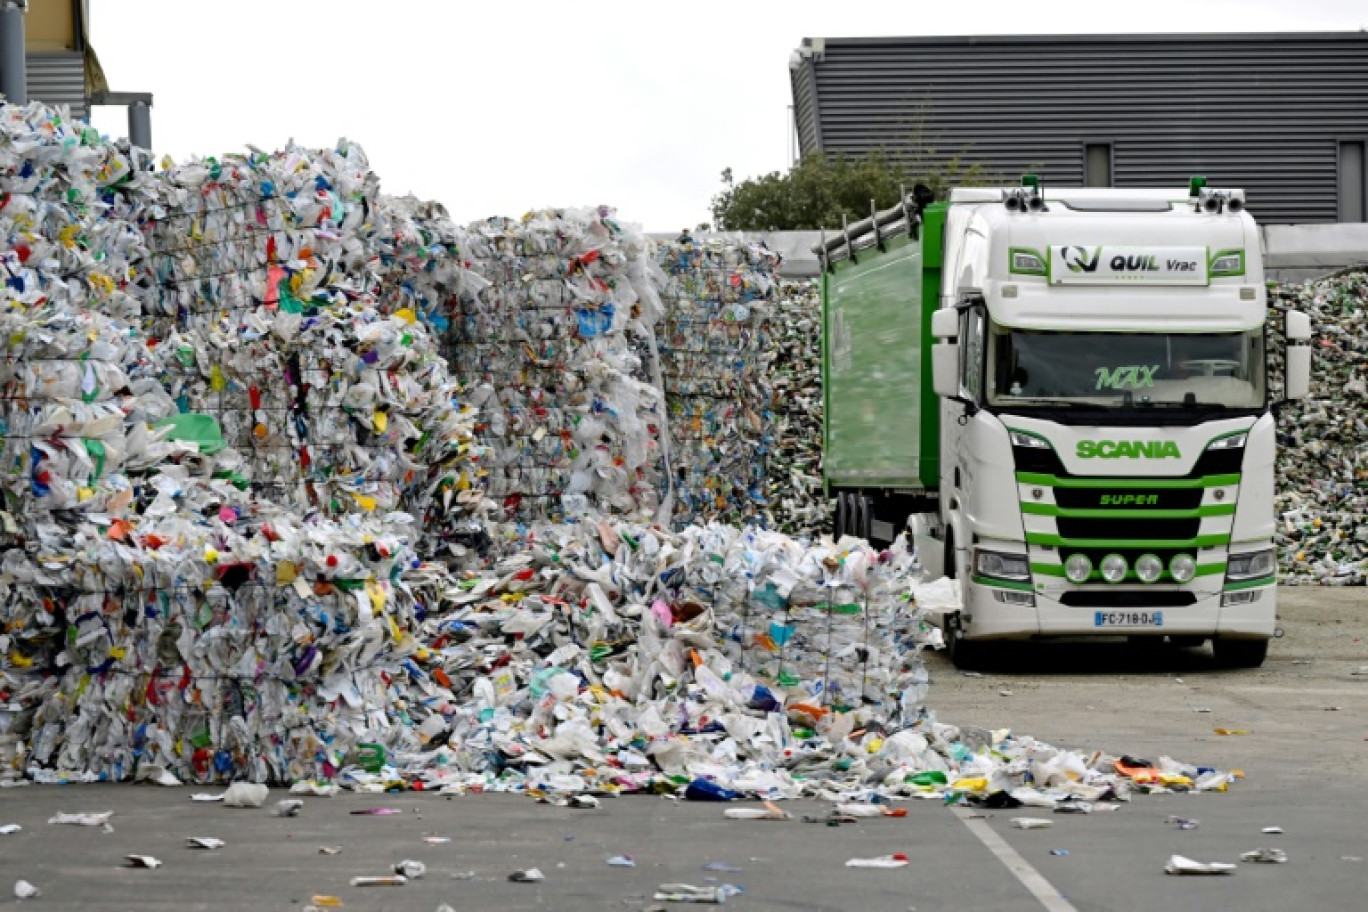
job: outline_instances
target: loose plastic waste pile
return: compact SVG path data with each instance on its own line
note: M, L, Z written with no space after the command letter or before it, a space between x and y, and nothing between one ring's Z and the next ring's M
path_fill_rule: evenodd
M1282 582L1297 585L1364 585L1368 577L1368 435L1362 407L1368 398L1368 273L1361 271L1275 289L1275 299L1310 314L1313 326L1311 397L1290 405L1280 414L1276 509L1279 517L1278 538ZM1281 387L1281 344L1271 343L1275 390ZM1281 315L1271 314L1269 326L1275 339L1281 336Z
M478 438L486 450L480 487L499 507L496 520L527 521L606 513L653 518L668 502L662 503L668 445L653 330L661 315L658 272L649 256L648 241L638 227L621 225L610 208L591 210L542 210L520 220L494 219L471 226L465 234L468 261L481 280L452 302L444 352L470 403L480 411Z
M674 516L680 523L707 518L736 524L764 518L772 493L767 490L776 428L772 364L779 353L776 334L779 256L756 242L716 239L700 242L684 234L676 241L658 245L657 259L668 280L662 293L665 317L659 329L663 380L668 407L675 500Z

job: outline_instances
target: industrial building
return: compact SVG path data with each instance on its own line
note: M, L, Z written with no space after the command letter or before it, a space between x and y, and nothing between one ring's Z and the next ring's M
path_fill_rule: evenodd
M881 148L907 165L937 167L954 158L981 166L990 175L1011 179L1026 171L1040 172L1047 184L1130 187L1185 187L1191 174L1206 175L1212 185L1245 188L1251 211L1261 223L1365 222L1368 218L1365 146L1368 141L1368 32L1327 33L857 38L807 38L790 60L795 130L800 152L857 155Z

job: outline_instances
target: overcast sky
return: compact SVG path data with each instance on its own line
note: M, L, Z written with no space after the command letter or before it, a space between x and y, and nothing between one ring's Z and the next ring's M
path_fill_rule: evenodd
M901 0L897 2L780 0L544 2L540 0L368 0L91 0L91 39L114 91L153 92L153 146L176 159L242 150L247 143L273 150L291 139L312 146L331 146L341 135L362 143L387 193L412 193L443 202L460 222L547 206L615 205L624 219L668 232L709 220L709 203L727 166L740 178L788 167L790 148L788 58L804 37L1065 33L1357 30L1368 26L1368 5L1361 0L1148 0L1138 3ZM127 135L124 109L96 108L93 122L106 134Z

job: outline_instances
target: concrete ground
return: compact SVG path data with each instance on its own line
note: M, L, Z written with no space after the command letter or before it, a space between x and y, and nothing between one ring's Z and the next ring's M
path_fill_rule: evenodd
M869 820L833 828L800 820L828 809L813 802L791 803L788 822L730 821L719 804L680 804L648 796L605 800L602 809L581 811L549 807L515 796L440 797L409 794L308 799L299 818L190 802L195 787L113 786L24 787L0 791L0 824L20 823L22 832L0 838L0 906L11 903L13 881L24 877L44 890L34 909L237 910L302 909L316 895L340 897L348 910L434 910L443 902L458 910L641 910L659 883L726 881L745 888L728 905L753 910L1077 910L1320 909L1361 908L1368 879L1368 762L1368 675L1352 674L1368 661L1368 590L1289 589L1281 591L1285 635L1260 671L1215 671L1207 650L1137 651L1121 645L1052 646L1015 650L983 676L964 676L933 655L931 705L943 720L1025 732L1055 743L1243 769L1247 777L1226 794L1142 796L1115 812L1076 816L1005 810L963 815L930 802L911 802L907 818ZM1264 846L1283 847L1291 859L1286 865L1242 865L1232 877L1166 877L1162 866L1173 852L1201 860L1237 862L1241 852ZM404 858L424 861L429 873L403 887L351 888L351 876L382 874ZM47 824L55 812L114 810L113 831ZM913 862L896 870L847 869L846 859L902 852ZM121 867L126 853L153 854L165 863L154 871ZM212 853L183 847L187 836L221 837L228 846ZM1050 830L1011 829L1011 816L1051 816ZM541 884L509 883L508 873L535 865L547 875ZM1198 818L1199 828L1181 832L1164 822L1170 814ZM637 868L610 868L605 860L620 853L636 856ZM373 807L399 808L398 816L355 816L350 811ZM712 860L742 868L731 873L702 870ZM1247 730L1247 735L1216 736L1216 727ZM1279 837L1259 832L1272 824L1286 829ZM342 847L338 855L319 854L323 845ZM430 835L450 837L450 843L428 844Z

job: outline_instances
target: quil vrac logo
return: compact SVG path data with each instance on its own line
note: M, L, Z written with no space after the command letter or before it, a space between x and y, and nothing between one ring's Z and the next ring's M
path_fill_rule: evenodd
M1100 258L1101 247L1067 246L1060 250L1061 259L1069 270L1074 273L1096 273Z

